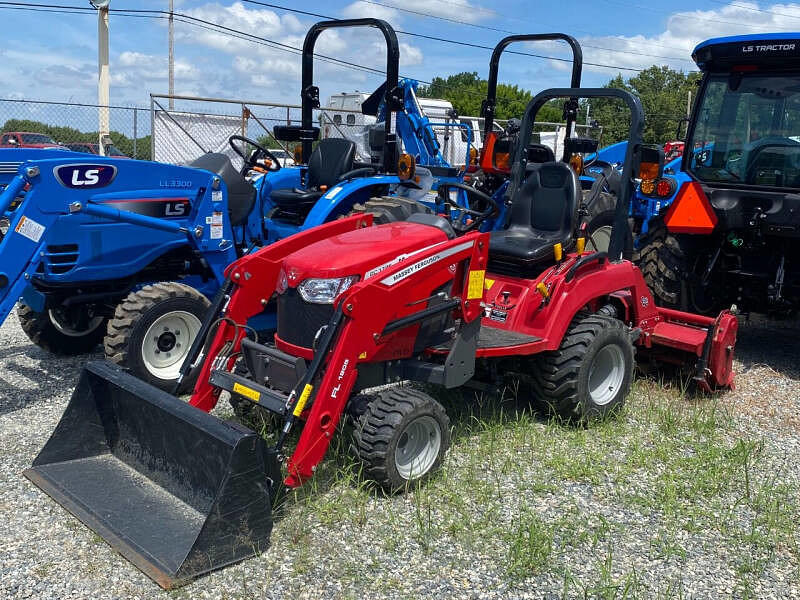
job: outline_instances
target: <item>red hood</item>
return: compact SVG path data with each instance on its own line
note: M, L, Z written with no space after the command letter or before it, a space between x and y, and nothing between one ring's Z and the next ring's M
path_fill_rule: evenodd
M304 280L310 278L337 278L358 274L363 280L368 273L370 277L407 255L433 245L447 241L447 237L444 232L432 226L414 223L399 222L366 228L325 239L309 246L287 257L284 262L284 268L287 274L289 285L295 287Z

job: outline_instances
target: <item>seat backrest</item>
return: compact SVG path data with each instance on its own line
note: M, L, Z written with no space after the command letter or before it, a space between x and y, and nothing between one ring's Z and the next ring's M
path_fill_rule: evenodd
M220 153L207 153L190 162L188 166L210 171L219 175L226 185L229 217L232 226L237 226L245 222L253 208L256 198L256 188L244 178L236 169L227 155Z
M337 183L341 175L353 169L356 145L353 141L341 138L327 138L320 141L314 150L309 160L308 166L306 187L310 190L324 185L330 187Z
M527 180L512 199L512 209L509 229L529 229L543 237L561 238L572 234L576 225L578 209L581 197L581 191L578 179L573 170L566 164L559 162L548 162L528 166Z

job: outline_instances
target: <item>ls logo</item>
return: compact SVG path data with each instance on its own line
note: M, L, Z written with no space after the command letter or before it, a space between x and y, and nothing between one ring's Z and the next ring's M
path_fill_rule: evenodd
M74 164L58 166L54 170L54 174L60 184L67 188L76 189L92 189L104 187L112 183L116 176L117 170L116 166L110 165Z

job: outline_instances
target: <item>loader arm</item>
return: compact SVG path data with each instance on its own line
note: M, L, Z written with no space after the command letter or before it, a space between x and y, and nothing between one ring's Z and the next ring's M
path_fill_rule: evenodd
M212 341L205 352L191 354L185 359L195 365L203 365L189 403L207 412L216 405L220 390L209 383L210 372L215 368L231 368L234 354L240 351L241 341L245 334L239 331L249 318L263 311L274 292L283 259L290 254L308 245L331 236L372 225L372 215L368 213L326 223L284 239L243 257L230 265L226 271L226 280L233 282L233 288L220 313L209 316L209 327L218 322Z

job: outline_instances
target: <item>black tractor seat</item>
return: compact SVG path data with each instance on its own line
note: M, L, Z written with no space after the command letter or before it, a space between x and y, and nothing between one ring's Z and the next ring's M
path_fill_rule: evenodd
M494 263L498 271L529 274L538 271L554 261L553 245L560 242L565 252L573 246L578 209L581 199L581 190L577 176L569 166L559 161L528 165L526 181L512 199L510 223L508 229L491 232L489 253L490 263Z
M305 188L281 189L272 191L270 197L272 201L278 208L294 212L299 212L310 209L317 200L329 189L339 182L341 176L353 169L356 146L351 140L336 138L327 138L320 141L310 157L306 173Z
M209 171L218 175L226 185L228 198L228 209L230 222L233 227L243 224L247 219L254 206L256 198L256 191L253 185L246 180L236 169L227 155L220 153L208 153L187 164L188 166Z

